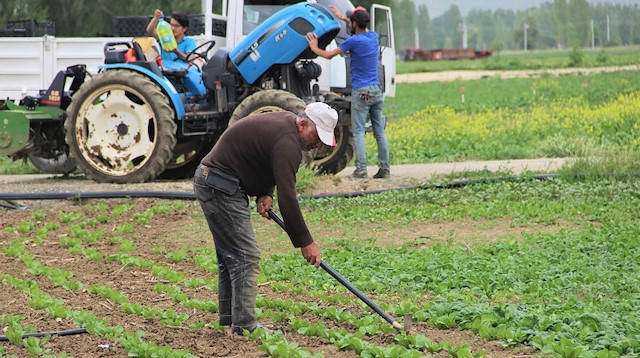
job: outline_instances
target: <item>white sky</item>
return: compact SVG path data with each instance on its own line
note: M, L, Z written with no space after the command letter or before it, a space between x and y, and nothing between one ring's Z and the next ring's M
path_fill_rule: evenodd
M475 8L484 9L489 9L494 10L499 8L517 10L524 10L533 7L537 7L541 4L548 2L553 3L553 0L413 0L417 5L426 4L429 11L430 19L441 15L453 5L457 5L463 15ZM640 4L640 0L586 0L590 3L606 3L630 5L636 4Z

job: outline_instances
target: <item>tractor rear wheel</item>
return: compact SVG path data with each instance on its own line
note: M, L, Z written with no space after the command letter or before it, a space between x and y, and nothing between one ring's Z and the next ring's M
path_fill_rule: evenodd
M107 70L96 75L82 86L73 96L65 124L67 144L76 163L86 176L99 182L126 183L144 182L153 180L164 170L166 165L172 157L175 144L176 125L174 121L175 114L166 95L162 91L160 87L147 77L139 73L127 70Z

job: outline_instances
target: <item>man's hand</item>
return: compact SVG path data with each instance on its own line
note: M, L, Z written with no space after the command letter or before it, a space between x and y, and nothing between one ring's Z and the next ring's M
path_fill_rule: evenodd
M313 52L317 55L327 59L330 59L337 55L342 53L342 50L338 47L330 51L327 51L319 48L318 43L318 36L314 33L309 32L306 36L309 46L312 52Z
M273 198L268 195L264 195L266 196L262 196L257 199L257 210L261 216L266 217L264 218L270 219L269 214L268 215L269 210L273 210Z
M303 256L308 262L316 267L316 268L320 266L321 260L321 252L318 246L315 242L308 245L301 248L301 252Z
M309 44L310 49L314 52L317 51L318 47L318 38L316 34L311 32L309 32L308 34L307 32L306 38Z
M163 17L163 12L161 10L157 9L156 9L154 13L154 16L156 20L158 20Z
M329 5L330 8L336 17L336 18L344 21L344 18L340 11L333 5Z

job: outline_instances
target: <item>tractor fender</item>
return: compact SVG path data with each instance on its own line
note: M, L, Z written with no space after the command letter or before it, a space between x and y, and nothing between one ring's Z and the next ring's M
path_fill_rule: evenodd
M177 120L181 119L184 115L185 111L182 99L180 95L170 81L164 77L157 74L150 70L139 65L135 65L124 63L118 63L116 64L107 64L99 66L99 70L102 71L116 69L125 69L141 73L148 77L162 88L163 92L167 94L172 107L174 108Z

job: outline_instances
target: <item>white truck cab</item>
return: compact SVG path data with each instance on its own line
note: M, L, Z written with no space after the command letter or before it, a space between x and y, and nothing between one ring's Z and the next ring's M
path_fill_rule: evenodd
M117 41L130 41L131 37L124 38L104 37L80 38L68 38L48 36L34 38L16 37L0 37L0 79L0 99L20 99L29 94L37 94L40 90L48 87L55 76L59 71L76 64L85 64L89 73L96 73L99 65L104 64L104 47L106 43ZM232 49L244 39L249 32L267 18L284 7L300 1L280 1L275 6L273 0L223 0L221 15L213 12L213 0L202 0L201 4L204 17L204 34L190 34L200 43L213 39L217 42L211 53L221 47ZM393 27L390 8L375 4L370 8L371 20L371 29L377 32L380 39L381 61L383 65L384 73L381 77L384 82L384 92L386 96L395 96L395 53L393 39ZM321 90L341 92L349 86L346 60L345 56L336 56L332 60L316 59L324 71L317 82ZM318 0L317 3L325 6L334 5L343 13L355 7L349 0ZM348 36L344 22L342 28L334 41L329 45L328 49L334 48ZM226 23L225 37L214 33L212 22Z

